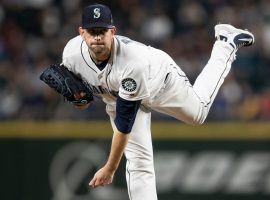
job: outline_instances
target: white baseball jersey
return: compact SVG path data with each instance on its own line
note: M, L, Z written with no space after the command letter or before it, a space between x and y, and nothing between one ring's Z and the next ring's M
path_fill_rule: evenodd
M121 36L115 36L113 49L109 60L105 68L101 72L91 59L87 45L79 35L69 41L66 46L63 53L63 64L70 70L79 76L88 83L94 94L102 97L104 102L107 103L107 109L113 129L117 129L114 120L116 113L115 109L117 93L123 99L131 101L142 100L142 105L174 117L187 123L195 124L202 123L205 119L216 95L218 91L229 71L234 57L235 50L227 43L223 41L216 41L213 48L211 56L207 64L192 86L183 72L167 54L160 50L142 44ZM151 136L151 113L143 109L139 109L133 125L128 143L125 149L125 155L127 160L126 171L129 198L133 200L157 200Z
M120 36L115 36L114 41L114 47L110 58L106 67L101 72L90 57L87 45L79 35L69 41L63 51L63 64L70 70L81 77L85 81L88 83L94 94L102 97L105 103L110 104L114 104L117 92L121 98L132 101L138 100L142 99L142 104L148 107L151 107L151 105L164 85L167 74L172 70L172 66L177 66L173 61L165 52L132 40L126 37ZM168 64L167 60L170 60L171 63Z

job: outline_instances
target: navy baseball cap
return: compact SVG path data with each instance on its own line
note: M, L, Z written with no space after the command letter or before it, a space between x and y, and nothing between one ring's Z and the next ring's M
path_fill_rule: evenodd
M83 9L82 18L82 28L86 29L91 28L112 28L113 26L113 20L110 8L104 5L100 4L94 4L88 6Z

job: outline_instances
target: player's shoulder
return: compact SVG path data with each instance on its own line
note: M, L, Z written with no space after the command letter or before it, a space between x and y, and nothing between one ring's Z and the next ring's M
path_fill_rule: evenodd
M79 35L69 40L64 48L63 52L63 56L68 56L74 54L80 53L80 49L83 41L82 37Z
M143 48L147 49L148 47L148 46L142 43L135 40L131 39L128 37L120 35L116 35L115 37L121 46L123 46L128 49L131 50L135 50L135 48Z
M115 37L117 41L118 45L117 44L119 58L120 57L122 57L125 62L132 62L139 63L137 64L143 63L147 60L147 56L149 52L149 47L144 44L124 36L116 35Z

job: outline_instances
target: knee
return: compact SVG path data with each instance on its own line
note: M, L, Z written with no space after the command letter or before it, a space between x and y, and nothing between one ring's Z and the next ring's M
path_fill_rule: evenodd
M190 117L187 123L191 125L197 126L202 125L205 121L208 115L209 109L209 107L207 106L202 105L202 106L199 110L195 115L191 116Z
M203 115L201 115L196 117L195 117L187 119L186 121L185 119L185 123L186 123L193 126L197 126L202 125L205 121L207 116Z
M200 121L195 120L187 122L187 124L194 126L199 126L203 124L204 122L205 121Z
M191 125L195 126L199 126L203 124L205 122L203 121L196 121L191 124Z

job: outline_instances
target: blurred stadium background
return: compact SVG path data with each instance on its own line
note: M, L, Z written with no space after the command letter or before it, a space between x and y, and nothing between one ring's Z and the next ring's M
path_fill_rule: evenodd
M256 39L255 45L239 52L231 71L220 91L208 117L207 124L201 127L188 127L169 117L153 112L153 131L159 200L193 200L197 199L220 200L248 199L261 200L270 199L270 128L269 124L270 114L270 0L123 0L101 1L66 0L1 0L0 5L0 161L0 200L86 200L121 200L127 199L127 195L124 176L124 160L112 186L93 191L86 186L91 172L105 161L108 152L111 132L104 109L104 105L99 99L85 111L76 110L40 81L39 76L43 69L51 63L61 62L62 50L68 40L77 35L77 28L80 24L82 7L91 3L104 3L111 7L118 33L161 49L170 54L186 73L192 83L208 60L214 40L213 26L218 23L229 23L252 31Z

